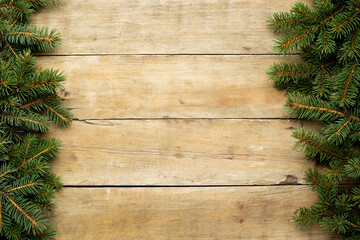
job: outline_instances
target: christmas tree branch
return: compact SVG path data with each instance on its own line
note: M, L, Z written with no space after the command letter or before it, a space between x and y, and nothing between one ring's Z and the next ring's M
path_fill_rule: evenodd
M23 167L23 166L36 158L37 158L42 155L43 155L48 152L54 149L56 149L60 146L56 145L52 145L54 146L49 146L49 147L43 150L32 157L23 162L22 164L17 167L17 169L19 169Z
M7 190L6 193L8 193L22 189L29 187L35 186L37 183L34 183L33 182L17 187Z
M0 191L0 194L6 198L17 210L31 222L33 227L37 225L38 225L37 220L34 219L29 216L28 213L27 213L17 204L5 193L2 191Z
M343 234L350 240L360 239L360 219L359 211L360 201L360 188L357 187L360 180L360 154L359 150L360 142L360 70L359 66L360 58L360 5L358 0L344 0L340 1L324 0L315 0L315 10L311 9L302 3L296 3L289 13L274 14L273 18L269 21L275 31L282 34L276 42L275 50L282 54L297 50L303 61L297 66L291 63L274 64L268 73L269 77L273 80L276 87L286 89L288 94L286 106L289 110L291 115L299 118L320 121L323 126L319 132L301 128L293 132L293 136L298 140L295 145L303 150L308 158L320 162L328 168L326 174L321 174L315 169L306 170L306 181L312 184L318 196L318 201L309 208L300 208L293 217L294 222L302 228L319 222L322 229ZM289 21L296 18L301 19L295 24L283 22L284 26L276 27L276 23L283 21ZM314 72L305 73L305 66L312 66ZM344 189L340 186L348 181L354 184Z
M348 80L347 80L343 94L342 93L341 103L343 103L346 98L346 95L348 91L349 85L351 80L354 75L354 71L356 66L357 66L357 63L353 64L352 68L348 77Z

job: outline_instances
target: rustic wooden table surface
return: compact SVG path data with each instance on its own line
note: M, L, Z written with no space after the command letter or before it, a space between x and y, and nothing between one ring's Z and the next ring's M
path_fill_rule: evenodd
M40 66L61 68L67 77L66 90L62 94L75 116L73 126L65 130L53 130L51 135L63 139L64 147L61 155L54 163L54 171L61 175L66 186L57 196L57 207L53 218L59 233L57 239L115 240L120 239L207 239L329 239L334 238L315 227L308 230L295 229L290 217L299 206L309 206L317 198L304 181L304 170L314 165L305 159L302 152L291 149L295 139L291 137L292 130L303 123L289 119L283 107L285 99L284 92L275 90L266 75L266 69L275 61L296 60L296 56L285 58L277 56L272 50L274 35L264 21L275 12L288 10L296 0L64 0L59 7L42 11L31 21L35 24L56 28L62 33L63 43L59 49L39 58Z

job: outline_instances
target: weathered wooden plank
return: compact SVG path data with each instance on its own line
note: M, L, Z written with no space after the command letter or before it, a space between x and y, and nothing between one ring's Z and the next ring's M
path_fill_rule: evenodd
M283 108L285 100L284 93L275 89L266 75L267 68L274 62L286 60L283 58L274 56L107 56L65 57L39 57L40 66L59 68L64 71L68 79L64 96L67 100L67 106L73 109L76 118L83 119L122 118L280 118L288 116ZM291 57L285 59L295 61L297 57Z
M274 239L278 240L287 239L317 239L317 240L334 238L317 227L305 230L296 229L291 222L291 216L299 206L309 206L316 199L315 195L308 186L285 186L281 187L237 187L215 188L80 188L64 188L56 199L58 207L55 211L54 221L59 232L57 240L71 239L104 240L154 239L161 240L200 239L204 240L217 239L223 240L240 239Z
M83 0L64 0L62 5L54 9L42 11L34 17L33 23L56 28L62 33L63 46L54 53L69 54L86 54L91 53L112 54L117 53L124 54L207 54L211 53L218 54L235 54L272 53L273 40L275 37L265 20L275 12L286 11L298 0L200 0L194 1L172 0L131 0L109 0L105 1ZM312 3L312 0L303 0L303 2Z
M296 121L278 120L171 120L102 120L74 121L72 128L56 131L51 134L63 140L64 148L58 160L54 161L55 172L62 176L65 184L70 185L259 185L272 184L303 183L304 170L312 166L312 162L305 160L302 152L290 149L295 141L291 136L292 129L299 126Z

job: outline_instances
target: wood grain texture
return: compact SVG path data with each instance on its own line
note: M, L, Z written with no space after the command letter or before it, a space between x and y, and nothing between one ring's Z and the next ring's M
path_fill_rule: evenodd
M312 204L316 198L309 186L291 184L304 184L303 171L314 164L305 160L302 152L291 150L294 140L290 132L302 123L292 120L245 120L245 118L287 118L284 108L285 94L273 88L265 73L272 62L285 60L276 56L251 54L271 54L275 36L267 26L265 20L275 12L288 10L297 0L203 0L192 1L172 0L82 0L64 0L58 8L42 11L32 19L32 23L57 28L62 34L63 44L59 49L39 58L39 66L61 68L67 77L66 90L62 93L67 107L71 108L77 119L71 127L64 130L52 129L49 135L63 140L64 150L54 162L54 171L62 177L65 184L75 186L64 188L57 197L57 208L51 218L59 232L58 240L85 239L89 240L148 239L164 240L197 239L205 240L264 239L333 239L337 238L315 228L304 231L296 229L290 222L290 217L298 207ZM229 187L212 187L208 185L229 185ZM258 186L254 185L282 185L278 186ZM154 186L145 188L136 186Z
M65 188L57 197L57 206L54 219L59 232L57 240L80 239L94 240L143 239L170 240L190 239L213 240L262 239L283 240L287 239L296 240L311 240L334 239L336 238L317 228L306 230L295 229L290 217L299 206L309 206L315 199L315 194L306 186L286 186L282 187L238 187L216 188L116 188Z
M63 140L64 148L59 158L54 162L55 172L62 176L65 184L70 185L255 185L303 183L304 170L313 165L306 160L302 152L291 150L295 139L291 137L292 129L300 125L295 121L279 120L126 120L122 121L110 120L89 120L87 121L75 121L69 129L52 131L52 135Z
M284 58L275 56L92 56L80 57L75 56L63 57L39 57L39 66L59 68L64 71L67 77L66 90L62 96L67 99L66 106L72 108L75 118L84 119L125 118L277 118L288 117L283 107L285 102L284 92L275 89L266 75L266 71L272 63L286 60L291 61L298 61L297 57Z
M32 23L59 29L62 34L63 43L62 47L52 53L63 54L255 54L272 53L273 40L275 37L265 20L275 12L286 11L298 0L202 0L193 1L173 0L109 0L105 1L93 0L65 0L59 7L43 11L34 17ZM312 0L303 0L303 2L312 3Z

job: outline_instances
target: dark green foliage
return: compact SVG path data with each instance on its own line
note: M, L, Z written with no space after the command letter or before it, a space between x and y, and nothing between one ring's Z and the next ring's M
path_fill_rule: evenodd
M45 132L49 128L49 124L48 120L50 120L60 127L68 126L71 122L69 112L59 104L62 99L56 94L65 78L56 70L49 69L36 71L34 57L31 57L30 52L26 52L18 55L19 60L15 59L12 67L8 61L0 60L0 67L2 71L0 75L2 82L0 86L0 119L4 126L11 128L7 135L9 139L15 142L20 139L16 136L30 131L41 132Z
M281 54L297 53L303 60L299 63L275 63L269 70L268 74L277 88L286 89L288 98L286 105L292 117L322 122L321 132L317 132L303 127L293 132L293 136L298 140L295 146L302 149L308 158L326 166L326 172L321 174L316 170L309 169L306 173L306 181L311 183L319 198L318 202L310 207L302 208L292 217L298 226L304 227L317 223L324 229L343 234L349 239L360 239L360 188L356 187L360 180L360 94L360 0L314 0L314 6L308 6L300 2L295 4L289 13L276 13L269 21L269 25L280 35L276 42L275 50Z
M55 156L58 151L60 146L60 142L54 139L46 140L40 140L37 136L29 134L24 137L23 141L10 147L7 154L8 159L1 164L0 171L0 203L2 210L2 222L0 235L2 239L6 237L9 239L34 239L34 235L45 232L53 235L55 232L47 222L44 214L53 208L52 201L55 193L62 185L58 177L49 172L50 168L48 160Z
M52 69L40 69L36 67L35 57L31 55L31 51L48 51L58 46L60 42L59 35L56 31L45 28L38 28L27 24L29 17L41 7L54 6L59 2L55 0L0 0L0 152L0 239L54 239L56 232L47 221L47 212L53 208L53 196L62 185L58 177L52 173L48 161L56 156L61 145L59 140L54 139L44 140L40 138L40 134L46 132L52 123L60 127L65 127L71 124L71 115L68 110L61 105L62 99L57 95L65 79L60 71Z
M40 6L52 6L57 4L58 0L36 0L32 1L26 0L0 0L0 47L2 50L0 54L2 58L14 60L15 58L19 59L18 54L22 53L25 48L32 51L48 51L60 45L60 41L59 34L54 30L49 30L46 28L40 28L26 24L30 16L37 11Z

